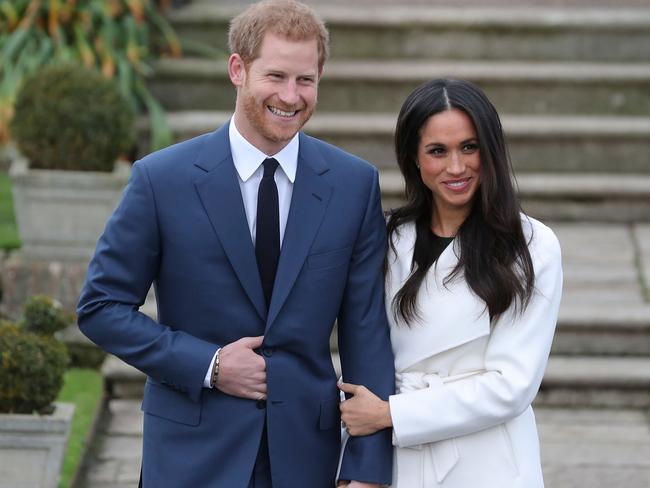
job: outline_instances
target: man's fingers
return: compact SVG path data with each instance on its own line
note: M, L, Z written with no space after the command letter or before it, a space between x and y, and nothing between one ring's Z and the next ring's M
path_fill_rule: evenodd
M266 382L266 376L267 378L266 372L264 368L264 364L259 369L255 369L257 370L251 372L248 376L250 379L259 382Z
M242 344L251 349L255 349L260 347L262 345L264 338L264 336L258 336L254 337L244 337L239 340Z

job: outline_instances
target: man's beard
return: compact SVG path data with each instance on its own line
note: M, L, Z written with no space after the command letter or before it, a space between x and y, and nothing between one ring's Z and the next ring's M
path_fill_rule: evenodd
M303 105L298 113L298 118L295 122L281 130L281 123L275 124L264 117L273 116L268 110L267 105L277 106L275 105L266 103L260 104L246 91L243 98L243 106L245 115L251 127L264 138L275 143L287 142L291 140L295 135L305 124L309 120L313 113L314 107L308 109ZM284 110L281 106L276 107ZM269 112L268 116L266 112Z

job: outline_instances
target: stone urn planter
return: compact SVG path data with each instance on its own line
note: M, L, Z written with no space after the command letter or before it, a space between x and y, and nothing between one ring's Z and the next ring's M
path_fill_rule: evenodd
M48 415L12 414L0 414L0 488L57 488L64 455L74 411L74 404L57 403L54 412Z
M64 383L64 376L69 359L66 347L54 335L68 324L69 318L56 302L46 296L37 296L30 299L25 305L20 322L0 321L0 485L0 488L57 488L61 468L74 411L74 405L55 402Z
M88 261L108 217L115 206L129 175L129 164L117 165L114 163L132 147L134 130L134 115L132 107L123 96L114 80L105 79L99 72L76 65L55 65L43 68L25 79L17 96L11 128L18 154L10 170L17 222L24 257L45 261L69 260Z
M52 63L25 77L16 98L15 111L11 124L11 136L17 150L10 169L18 230L23 249L11 253L5 262L2 277L3 296L2 313L14 317L21 303L31 294L46 294L54 296L67 308L75 308L88 264L97 240L127 181L130 170L128 163L116 166L116 161L130 152L134 141L134 108L121 92L116 81L104 78L100 72L75 64Z
M122 191L129 178L130 165L124 162L116 163L114 172L76 171L68 171L37 169L31 169L25 159L15 159L10 169L15 211L19 234L22 244L21 252L24 258L36 260L57 261L78 261L87 262L91 257L98 239L108 218L118 202Z

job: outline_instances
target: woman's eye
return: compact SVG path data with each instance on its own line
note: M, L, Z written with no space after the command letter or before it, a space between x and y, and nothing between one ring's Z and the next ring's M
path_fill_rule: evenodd
M476 151L478 148L477 144L473 143L469 144L467 144L462 147L463 152L468 153Z
M439 156L444 154L445 152L443 148L437 147L438 148L433 148L429 150L429 154L433 155L434 156Z

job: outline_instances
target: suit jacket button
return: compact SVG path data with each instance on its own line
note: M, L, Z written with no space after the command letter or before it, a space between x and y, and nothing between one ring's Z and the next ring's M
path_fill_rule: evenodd
M256 401L256 406L258 409L262 409L266 408L266 401L265 399L261 399Z
M273 348L267 347L266 347L262 349L262 354L266 357L270 357L272 356L274 351Z

